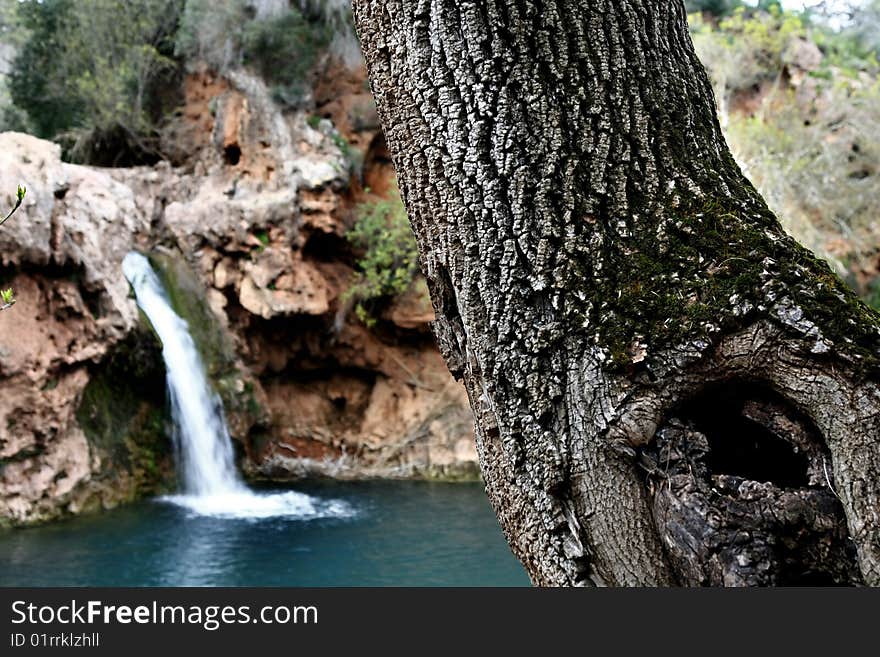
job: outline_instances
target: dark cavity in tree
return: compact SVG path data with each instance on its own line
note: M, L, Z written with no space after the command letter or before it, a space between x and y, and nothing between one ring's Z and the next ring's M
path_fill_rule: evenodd
M817 449L820 444L819 435L811 423L769 388L743 382L728 382L712 386L683 404L677 416L706 436L709 446L706 464L713 475L726 474L760 482L771 482L783 488L797 488L809 485L809 465L808 450ZM802 437L809 443L800 446L784 435L784 429L775 432L760 422L750 410L763 403L770 403L803 428Z
M639 456L642 467L647 471L646 484L658 533L682 585L846 585L862 583L855 547L848 533L845 515L834 488L830 457L814 424L787 400L764 384L742 381L727 381L710 385L678 406Z

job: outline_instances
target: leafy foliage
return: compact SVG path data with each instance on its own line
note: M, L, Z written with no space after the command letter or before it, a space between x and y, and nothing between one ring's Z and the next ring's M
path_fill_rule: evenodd
M769 12L747 12L740 9L715 24L691 16L694 42L714 84L722 126L735 157L790 232L844 275L868 301L878 302L880 283L875 246L880 240L880 197L876 194L880 163L880 88L876 52L866 48L847 30L835 31L802 15L773 10ZM799 69L797 49L813 49L813 64Z
M307 92L307 76L330 43L330 26L324 13L305 12L295 5L281 11L261 16L255 13L252 6L243 0L187 0L183 13L176 43L177 53L190 60L202 60L220 73L242 65L250 66L269 83L277 101L290 106L298 105Z
M136 12L124 0L92 0L88 3L69 0L31 0L18 4L19 20L28 30L30 36L17 55L10 78L10 93L15 104L26 112L30 124L38 136L63 140L72 159L109 164L103 157L117 157L121 151L144 154L153 151L151 140L156 127L157 111L151 104L156 84L175 70L176 64L171 58L171 43L181 6L181 0L139 0Z
M309 75L325 52L358 59L347 0L305 0L289 3L261 3L245 0L0 0L0 31L8 48L0 53L1 74L4 53L17 52L6 86L0 76L0 121L3 129L17 129L61 142L68 159L103 165L127 165L153 162L159 158L157 133L165 113L173 108L182 63L203 61L220 73L245 65L266 79L276 99L286 106L300 106L309 93Z
M253 20L246 25L242 37L243 62L255 69L263 78L271 83L273 94L278 101L286 105L297 105L308 90L305 84L307 75L314 66L319 55L330 43L329 34L323 25L308 20L297 10L291 9L276 17Z
M372 314L376 302L382 299L406 293L418 273L418 251L399 192L394 188L388 198L361 203L357 209L357 220L353 228L348 232L347 237L354 246L364 250L364 254L357 264L361 271L356 282L342 295L345 302L354 302L355 311L359 319L370 327L376 322Z
M16 197L16 201L13 207L9 212L0 222L0 226L2 226L18 209L21 205L25 196L26 192L26 188L19 185L17 188Z

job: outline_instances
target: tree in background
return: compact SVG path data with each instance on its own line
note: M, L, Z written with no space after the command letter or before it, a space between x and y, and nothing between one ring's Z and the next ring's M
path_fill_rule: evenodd
M101 165L128 165L159 160L158 129L178 98L180 74L185 65L206 63L218 73L247 66L266 80L280 104L296 108L309 100L309 76L324 53L338 42L340 53L352 28L340 2L263 3L246 0L90 0L86 3L73 0L0 0L2 27L18 35L17 51L8 85L12 102L3 109L5 129L20 129L61 142L69 159Z
M300 104L308 96L311 85L308 76L313 69L320 55L325 52L330 43L330 35L326 25L318 21L309 19L296 9L291 8L277 17L251 21L246 24L241 39L244 64L256 71L271 84L274 98L284 106L292 107Z
M345 40L337 35L343 34L348 23L339 12L338 2L304 2L287 5L275 3L262 14L255 4L246 0L187 0L176 42L176 52L190 63L204 62L220 74L241 66L252 69L271 85L274 98L284 107L299 107L307 100L310 87L309 76L322 56L338 41L342 44ZM345 45L339 45L341 53Z
M511 546L537 585L880 583L880 319L820 261L790 237L734 161L720 132L710 81L693 51L682 0L552 1L541 5L503 0L464 4L451 0L355 0L355 18L379 110L436 312L435 335L451 372L464 380L475 415L478 452L490 499Z
M163 109L157 105L156 86L174 75L176 65L172 58L173 39L182 5L181 0L141 0L134 12L130 3L120 0L93 0L89 2L75 2L71 0L29 0L18 4L18 22L28 33L28 37L16 56L10 78L10 91L13 102L27 113L29 124L38 136L61 140L72 159L103 164L131 163L156 158L156 128Z

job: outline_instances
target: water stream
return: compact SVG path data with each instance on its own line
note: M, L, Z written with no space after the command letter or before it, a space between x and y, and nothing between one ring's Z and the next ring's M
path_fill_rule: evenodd
M251 490L239 477L220 399L211 388L204 367L185 321L174 312L159 278L146 257L133 252L124 259L123 271L162 343L181 486L179 494L143 501L100 514L88 514L57 523L0 533L0 586L442 586L528 586L527 577L507 546L481 484L386 481L364 482L302 482L299 491L273 489Z
M203 363L185 321L175 313L156 273L145 256L132 251L123 259L123 273L134 290L138 305L148 317L162 344L173 425L173 438L183 491L178 495L165 496L163 500L182 506L200 515L236 518L263 518L282 516L299 518L340 517L350 516L355 512L347 502L336 500L324 500L298 492L258 493L252 491L240 480L234 463L234 451L225 420L221 400L208 381Z
M524 570L511 553L480 482L454 483L403 481L370 481L366 482L312 481L299 484L300 490L317 499L340 499L358 511L352 518L322 517L303 521L287 517L233 518L197 515L185 507L148 499L97 514L88 514L36 527L0 532L0 586L529 586Z

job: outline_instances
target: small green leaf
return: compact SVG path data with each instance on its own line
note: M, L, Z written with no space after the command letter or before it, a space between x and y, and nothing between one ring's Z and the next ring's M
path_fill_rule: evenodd
M13 291L11 288L3 290L0 290L0 301L5 305L11 305L15 303Z
M15 205L5 217L0 221L0 225L6 222L15 212L21 205L26 192L26 189L20 185L17 188L16 201Z

